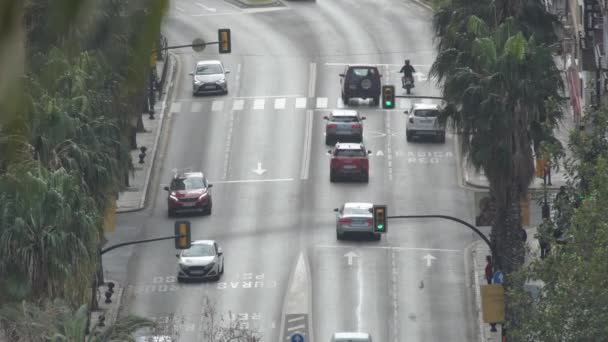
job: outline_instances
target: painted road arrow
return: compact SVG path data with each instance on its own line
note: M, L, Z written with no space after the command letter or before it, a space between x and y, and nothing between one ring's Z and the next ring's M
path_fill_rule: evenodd
M425 259L426 259L427 263L427 267L430 267L432 264L432 260L434 260L437 258L429 254L426 255L422 258Z
M355 252L351 251L350 251L343 256L348 258L348 265L351 266L352 266L352 264L353 258L358 257L359 257Z
M266 169L262 169L262 164L263 163L259 162L257 164L257 169L252 170L252 172L256 173L256 174L260 175L264 174L267 170Z

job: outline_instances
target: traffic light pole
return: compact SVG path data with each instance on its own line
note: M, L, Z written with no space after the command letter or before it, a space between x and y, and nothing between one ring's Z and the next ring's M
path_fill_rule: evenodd
M111 246L108 247L102 250L101 251L102 256L103 254L117 248L129 245L151 242L165 240L173 239L181 237L183 237L183 235L173 235L171 236L157 238L141 240L137 240L128 242L121 243Z
M192 47L204 47L207 45L219 44L221 42L217 41L215 42L211 42L196 44L189 44L181 45L169 46L157 49L158 50L169 50L181 48Z
M437 218L449 220L457 222L467 227L473 231L479 236L480 236L490 249L492 255L492 259L498 262L495 251L489 239L480 231L476 227L465 221L458 218L446 215L398 215L396 216L387 216L386 219L397 219L420 218Z

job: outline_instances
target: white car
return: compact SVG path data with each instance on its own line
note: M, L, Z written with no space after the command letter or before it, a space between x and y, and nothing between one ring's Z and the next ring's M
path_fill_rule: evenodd
M191 247L182 251L176 255L178 258L178 281L189 279L206 279L219 280L224 271L224 258L222 249L218 245L216 241L212 240L196 240L191 243Z
M346 233L364 234L370 236L376 240L381 240L381 233L375 233L373 227L373 218L372 213L374 204L370 203L351 202L343 204L340 208L335 208L336 216L336 234L338 240L342 240Z
M201 61L197 62L194 71L189 74L192 76L192 88L193 96L204 93L205 94L228 94L227 74L231 72L225 68L221 61L217 60L208 60L206 61Z
M405 112L405 114L409 114L409 118L406 127L406 135L407 141L411 141L416 137L430 137L435 139L444 144L446 133L445 124L441 124L439 121L440 106L436 104L428 104L416 103L410 110Z

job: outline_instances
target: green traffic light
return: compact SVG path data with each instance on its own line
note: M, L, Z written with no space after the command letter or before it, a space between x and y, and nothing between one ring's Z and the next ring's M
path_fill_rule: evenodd
M391 103L393 102L389 101L385 101L385 105L387 106L391 106Z
M384 226L383 224L379 224L378 226L377 224L377 228L380 230L381 230L385 227Z

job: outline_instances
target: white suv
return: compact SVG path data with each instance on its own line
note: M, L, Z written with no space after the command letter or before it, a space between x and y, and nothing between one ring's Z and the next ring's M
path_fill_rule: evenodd
M405 115L409 113L409 119L406 126L406 135L407 141L412 141L413 138L417 136L423 136L435 138L441 143L445 143L445 136L446 132L444 124L440 124L438 116L439 118L440 107L436 104L423 104L419 103L413 105L409 112L405 111Z

